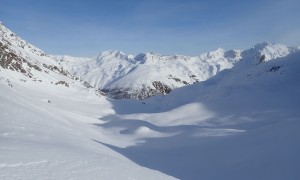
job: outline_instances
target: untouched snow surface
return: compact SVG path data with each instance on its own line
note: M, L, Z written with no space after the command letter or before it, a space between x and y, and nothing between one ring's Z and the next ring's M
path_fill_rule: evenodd
M115 113L104 97L97 97L93 92L89 92L83 89L72 89L65 87L41 86L35 83L20 84L14 81L10 81L13 87L8 86L6 82L1 81L0 88L0 179L75 179L172 179L172 178L155 171L144 168L139 166L117 153L98 142L110 142L109 132L98 130L93 124L95 123L100 124L104 122L100 117Z

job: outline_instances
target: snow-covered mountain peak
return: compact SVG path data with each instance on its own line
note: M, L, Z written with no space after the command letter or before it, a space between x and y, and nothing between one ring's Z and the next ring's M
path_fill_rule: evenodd
M97 58L97 59L101 60L99 59L121 59L126 58L127 55L121 51L115 50L107 50L109 51L104 51L100 53L99 54Z
M224 58L233 59L241 59L241 54L242 50L227 50L229 51L225 51L224 54Z
M255 45L251 48L242 52L241 56L242 56L243 63L247 64L248 65L250 64L255 65L274 59L275 59L287 56L289 54L290 54L293 49L281 44L272 44L267 42L263 42Z
M161 57L164 57L160 54L152 52L147 52L149 53L145 53L145 57L144 58L145 61L158 61L164 59Z
M81 88L85 89L91 86L86 82L77 81L80 79L70 74L60 63L60 58L55 58L46 54L45 52L34 46L28 43L17 35L1 24L0 27L0 79L6 79L7 82L14 82L13 85L17 84L37 86L43 86L50 87L55 89L55 87L72 88L72 89ZM69 56L62 56L61 58L70 60L73 58Z
M136 55L131 55L130 57L134 59L134 60L139 62L142 63L146 60L146 54L144 53L140 53Z
M224 56L225 50L223 48L219 48L214 51L209 52L208 55L210 58L221 58L219 57Z
M30 55L37 56L48 56L47 54L40 49L31 44L30 44L22 39L16 34L11 31L7 28L1 23L0 24L0 42L4 44L7 44L12 47L17 51L19 51L20 54L27 55L30 53Z
M200 54L199 57L201 60L211 62L225 61L223 60L225 59L229 61L232 61L234 63L241 59L241 54L242 50L230 50L226 51L226 50L222 48L221 48L216 49L216 50Z

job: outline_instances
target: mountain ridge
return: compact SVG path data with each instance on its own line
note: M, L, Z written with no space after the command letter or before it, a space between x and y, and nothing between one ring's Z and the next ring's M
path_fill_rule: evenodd
M104 51L94 58L88 58L83 61L83 58L79 58L68 56L68 58L61 56L52 56L60 62L74 75L88 82L94 87L99 89L110 97L114 99L132 98L143 99L156 95L167 94L177 88L192 84L209 79L222 70L232 68L237 62L244 61L244 66L254 65L274 59L286 56L298 48L289 47L279 44L274 44L263 42L255 45L252 48L244 50L226 50L219 48L214 51L203 53L198 56L170 55L163 55L156 53L152 53L126 54L121 51L114 50Z
M0 68L0 76L5 79L7 79L3 81L9 81L11 86L13 81L17 83L25 83L29 84L34 83L45 86L63 86L67 88L74 88L78 86L84 88L91 87L87 82L81 81L66 70L59 62L54 59L49 55L40 49L24 40L16 34L11 31L2 24L0 24Z
M3 52L1 66L5 69L9 69L18 71L31 78L37 74L53 72L70 78L76 81L80 81L87 87L92 88L110 98L117 99L126 99L130 98L139 99L144 99L152 96L163 95L167 94L177 88L197 83L208 79L225 69L230 69L236 64L246 67L282 57L294 52L299 48L288 47L280 44L273 44L265 42L259 43L249 49L243 50L226 50L221 48L195 56L175 55L164 55L153 52L148 53L130 54L126 54L121 51L115 50L103 51L93 58L79 57L75 57L64 55L57 56L48 54L36 47L28 43L1 24L1 51ZM71 84L61 80L57 82L50 82L61 84L63 81L65 85ZM13 58L18 59L18 61L12 61Z

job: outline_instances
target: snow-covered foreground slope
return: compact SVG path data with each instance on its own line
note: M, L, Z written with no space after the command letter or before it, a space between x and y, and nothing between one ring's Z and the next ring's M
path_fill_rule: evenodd
M117 114L103 117L107 122L98 126L110 130L115 133L117 139L137 139L135 146L123 147L116 143L107 143L107 146L121 153L143 166L153 168L181 179L273 179L291 179L295 180L300 178L300 174L298 170L300 166L300 130L300 83L299 79L300 63L300 51L295 49L295 52L286 57L257 64L256 59L240 61L233 69L223 71L207 81L175 90L167 96L158 96L147 99L142 102L131 100L111 101Z
M19 82L10 80L11 87L1 78L0 88L0 179L75 179L171 179L171 178L158 172L153 171L139 166L117 153L97 142L98 141L108 141L109 137L104 130L100 132L93 124L96 123L103 123L103 120L97 119L103 116L114 113L109 102L102 97L98 97L93 93L79 88L75 90L63 86L61 87L41 86L35 83L25 83L19 84Z

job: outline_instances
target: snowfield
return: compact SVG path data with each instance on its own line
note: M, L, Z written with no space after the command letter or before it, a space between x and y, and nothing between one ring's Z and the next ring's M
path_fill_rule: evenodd
M172 178L155 171L140 167L129 160L98 142L109 142L110 138L107 132L98 130L92 123L103 123L101 117L113 113L111 106L104 97L98 97L87 91L72 92L68 88L64 87L54 90L48 91L48 87L39 87L37 83L35 87L30 87L26 84L20 85L12 81L13 86L12 88L5 84L1 83L0 108L0 179L110 179L172 179Z
M207 53L191 63L200 61L204 68L212 62L203 65L203 57L215 58L218 63L220 58L227 63L223 57L235 57L237 52L240 59L226 65L227 68L216 70L214 76L207 76L200 82L179 88L174 88L168 95L154 96L143 100L131 99L116 100L108 98L78 78L91 77L97 85L99 79L112 78L113 82L105 83L118 85L119 80L129 86L131 81L144 79L139 69L150 69L154 71L164 67L164 61L172 61L169 57L151 54L145 55L164 58L157 67L157 59L146 58L145 66L133 67L141 55L126 55L116 52L101 53L96 62L88 58L75 59L65 56L61 61L45 54L39 62L39 56L44 53L29 44L23 46L25 41L15 36L1 24L0 54L0 179L178 179L202 179L217 180L221 179L266 180L279 180L283 179L296 180L300 179L300 130L300 81L299 77L300 67L300 49L277 44L261 43L247 50L241 51L226 51L219 49L213 53ZM104 63L111 67L110 74L104 73L102 77L97 63ZM177 71L189 77L190 69L183 70ZM168 71L178 68L167 65ZM145 84L152 80L145 78ZM120 68L119 64L130 68ZM66 71L73 68L72 73ZM165 83L172 82L169 78ZM117 59L108 61L112 57ZM46 61L47 66L42 65Z

